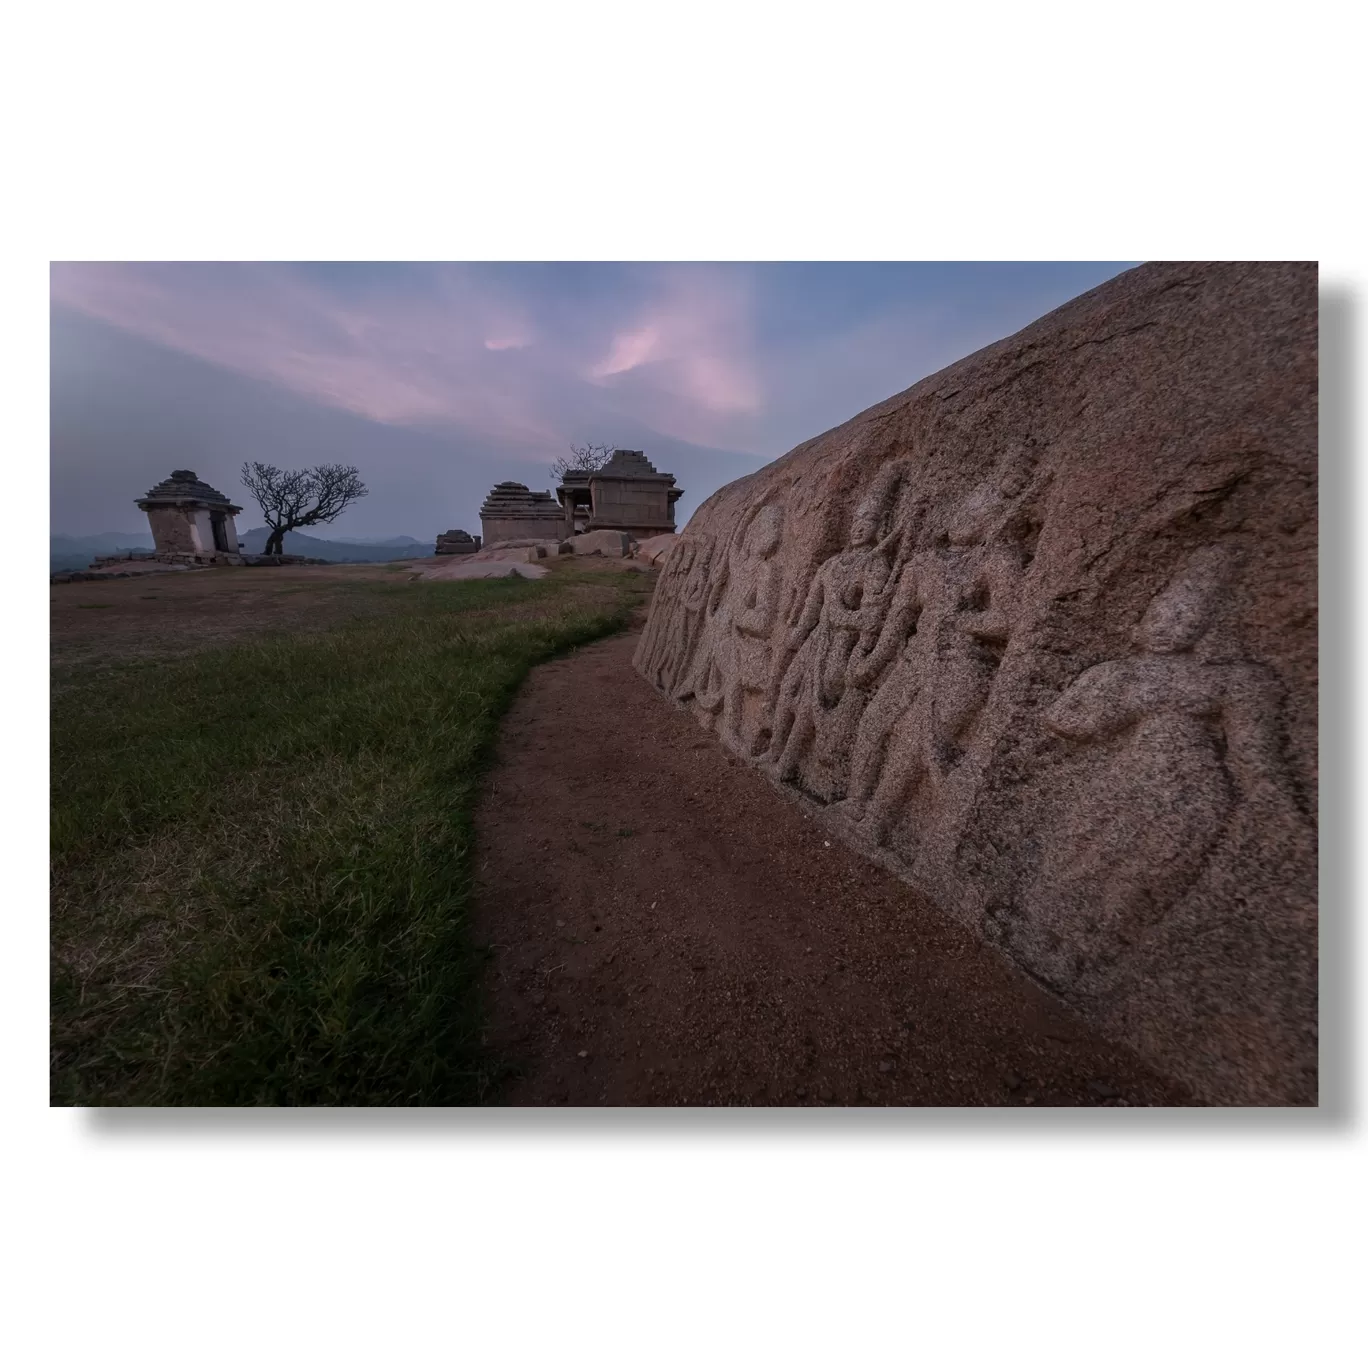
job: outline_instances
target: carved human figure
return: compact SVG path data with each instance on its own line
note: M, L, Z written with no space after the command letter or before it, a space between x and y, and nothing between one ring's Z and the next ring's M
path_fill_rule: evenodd
M1203 647L1221 602L1229 565L1219 547L1196 552L1166 589L1155 597L1133 634L1137 654L1093 666L1078 676L1043 716L1046 727L1060 737L1097 744L1125 736L1124 750L1071 806L1046 843L1040 868L1025 900L1043 916L1071 908L1088 931L1121 941L1162 917L1197 879L1239 801L1296 803L1280 754L1278 723L1282 695L1272 671L1253 662L1205 652Z
M782 581L781 568L773 558L781 542L783 516L780 507L765 503L745 518L729 555L725 589L714 591L719 601L710 635L710 650L695 686L695 699L706 712L721 713L720 729L749 747L764 730L763 719L752 736L743 737L745 693L767 693L770 680L771 635L778 619Z
M664 564L652 597L652 609L634 660L638 667L658 688L669 694L677 694L680 681L687 677L691 658L698 636L701 599L707 592L710 544L708 539L684 535L676 542Z
M682 611L679 603L682 587L694 560L696 545L692 538L681 537L670 551L663 566L652 596L652 609L640 641L634 662L644 675L658 687L664 688L664 678L684 648Z
M776 766L780 781L792 780L814 744L822 759L842 763L864 699L847 690L847 677L852 654L872 648L882 622L893 549L904 533L896 527L881 537L882 528L907 467L902 462L886 468L854 513L847 548L823 563L812 581L796 621L787 634L775 673L778 683L768 757Z
M697 541L692 560L680 584L677 614L680 623L678 647L667 687L673 697L681 701L690 695L695 672L694 662L705 627L705 610L709 600L714 549L710 539L704 538Z
M988 484L971 494L950 516L944 546L916 552L902 565L882 630L872 649L854 660L849 676L853 686L874 691L856 729L845 814L881 846L914 792L924 782L940 783L960 759L960 740L983 707L1012 628L1023 565L1023 553L1004 524L1009 506L1007 490L1018 493L1020 486Z

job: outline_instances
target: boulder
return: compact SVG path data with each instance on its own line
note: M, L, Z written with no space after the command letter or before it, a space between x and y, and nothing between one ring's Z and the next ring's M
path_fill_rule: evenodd
M450 563L425 568L410 578L429 580L478 579L519 577L536 579L543 577L547 572L544 566L505 560L494 560L482 561L473 556L465 556Z
M524 550L525 559L530 563L549 558L554 558L563 554L571 554L571 549L567 543L554 541L537 542Z
M598 554L615 557L626 557L632 554L632 548L635 544L630 534L615 530L601 529L570 537L568 542L574 554L582 556Z
M483 553L488 553L518 549L523 549L541 544L546 539L528 538L510 538L485 542L483 546Z
M816 813L840 837L888 867L996 946L1039 984L1212 1104L1314 1104L1317 1096L1317 280L1315 263L1159 264L1133 269L717 492L695 514L666 559L634 662L653 684Z
M667 533L640 541L634 553L637 558L649 565L660 565L668 555L677 539L677 534Z
M560 545L554 542L516 541L485 548L467 558L476 563L494 562L509 563L521 563L543 559L548 554L558 554L548 549Z

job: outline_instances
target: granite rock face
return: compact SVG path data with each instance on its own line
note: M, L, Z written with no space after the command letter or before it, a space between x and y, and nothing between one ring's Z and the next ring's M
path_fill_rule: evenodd
M635 665L734 750L815 806L834 831L972 925L1038 981L1214 1104L1311 1104L1317 1099L1317 272L1314 264L1164 264L1134 269L719 491L699 509L665 561Z

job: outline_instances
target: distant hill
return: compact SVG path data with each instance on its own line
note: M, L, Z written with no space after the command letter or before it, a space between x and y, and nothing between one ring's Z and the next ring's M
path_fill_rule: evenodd
M346 544L350 545L373 546L400 546L409 545L417 547L433 544L433 542L425 543L418 539L406 536L376 537L350 537Z
M433 554L436 541L425 542L406 536L383 539L366 539L347 542L325 540L296 532L285 534L283 550L286 554L307 556L339 563L357 563L380 562ZM252 554L262 554L269 534L269 529L262 527L238 534L244 550Z
M106 533L81 536L54 534L50 536L50 568L51 572L87 568L94 556L129 550L151 550L155 544L149 531L124 533Z
M284 549L287 554L302 555L338 563L373 563L434 554L435 542L423 542L408 536L358 539L350 542L334 542L291 531L285 535ZM87 568L95 556L130 550L150 550L155 546L150 532L135 533L105 533L82 536L54 534L50 538L50 572ZM269 533L267 528L255 528L239 536L244 550L254 554L262 553Z
M52 534L50 539L52 553L72 553L80 551L89 551L93 554L101 554L120 549L152 549L154 542L149 530L138 532L116 533L105 533L82 536L74 536L63 534Z

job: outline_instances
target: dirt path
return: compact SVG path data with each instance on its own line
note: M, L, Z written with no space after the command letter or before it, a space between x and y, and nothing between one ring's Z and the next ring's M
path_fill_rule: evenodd
M490 1045L519 1070L499 1099L513 1105L618 1104L1172 1105L1191 1102L1121 1047L1109 1045L986 947L888 874L826 838L820 826L658 696L630 666L636 635L623 635L536 669L510 711L479 816L478 932L492 945Z

